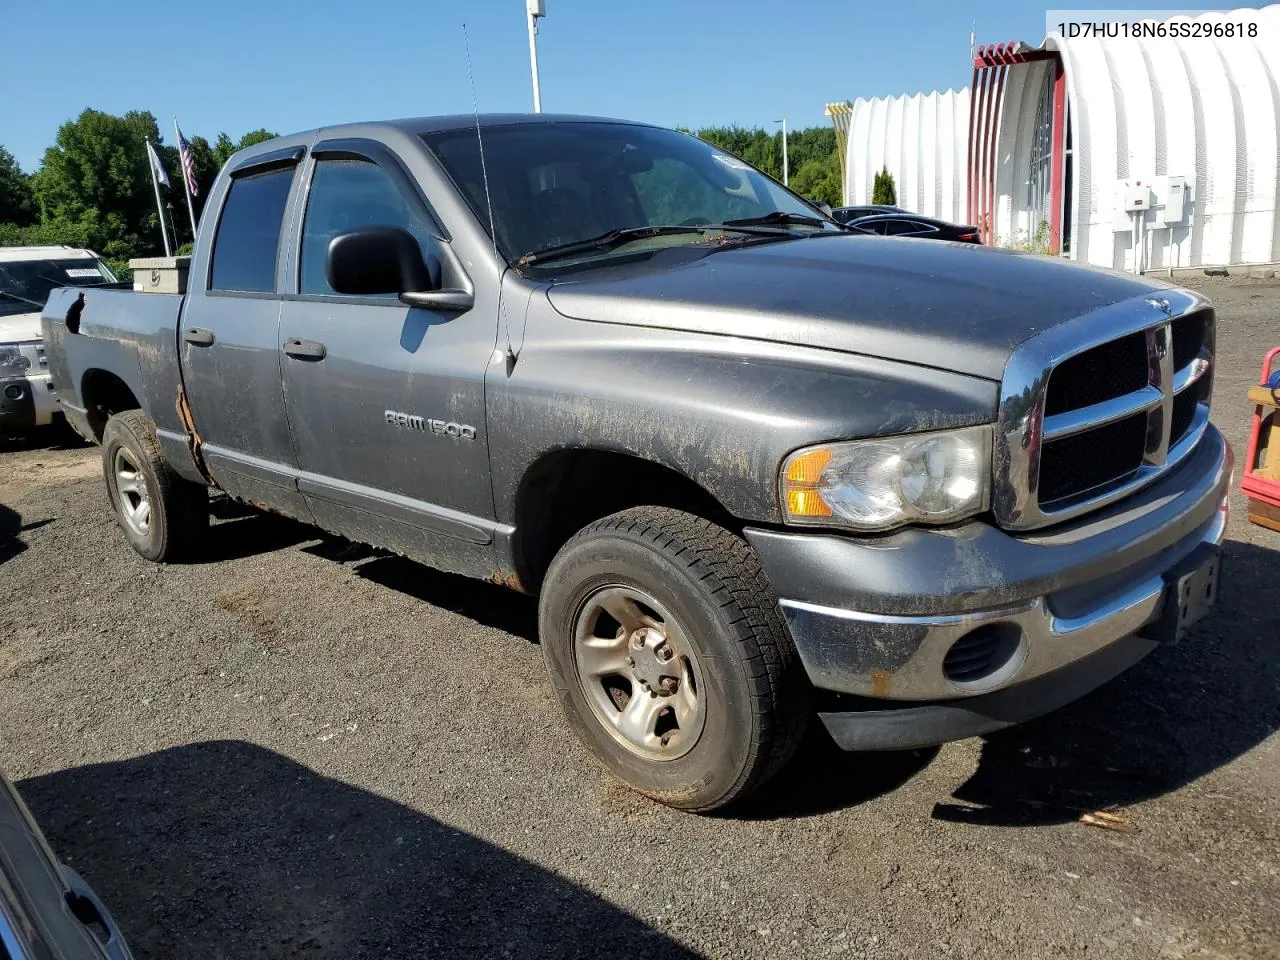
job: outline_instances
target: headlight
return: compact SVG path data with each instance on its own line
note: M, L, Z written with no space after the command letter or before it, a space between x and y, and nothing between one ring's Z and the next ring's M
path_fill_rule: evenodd
M782 464L780 488L785 520L793 524L843 526L866 531L880 531L911 523L947 524L987 510L989 500L992 427L984 426L871 440L824 444L795 451Z
M21 373L30 367L30 360L21 354L16 346L8 345L0 345L0 371L11 374L16 372Z

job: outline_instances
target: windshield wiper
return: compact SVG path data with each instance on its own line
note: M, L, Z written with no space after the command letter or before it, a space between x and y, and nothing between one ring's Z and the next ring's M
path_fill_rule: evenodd
M701 233L714 228L707 225L661 225L657 226L631 227L614 229L595 237L531 251L520 257L518 261L519 266L588 251L613 248L636 240L667 235Z
M0 295L6 296L11 298L34 306L42 310L44 309L45 304L39 302L16 294L8 290L0 289Z
M811 216L783 211L775 211L761 216L728 220L719 226L734 227L775 224L794 224L819 227L824 227L828 224L826 220Z

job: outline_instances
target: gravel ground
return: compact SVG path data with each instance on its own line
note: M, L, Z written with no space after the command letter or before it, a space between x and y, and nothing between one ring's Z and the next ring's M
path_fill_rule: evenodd
M1011 732L908 754L844 756L813 735L795 764L748 806L720 819L683 815L633 795L606 776L567 734L544 681L531 600L349 545L288 521L219 505L206 563L152 566L131 552L107 513L96 450L51 441L0 448L0 764L18 784L57 849L106 899L142 957L427 956L993 957L1280 957L1280 682L1275 591L1280 535L1249 525L1236 495L1220 610L1185 643L1158 652L1119 680L1067 709ZM1280 283L1223 280L1200 285L1220 304L1220 353L1215 420L1242 452L1250 413L1243 396L1263 350L1280 340ZM1134 833L1082 825L1080 813L1114 807Z

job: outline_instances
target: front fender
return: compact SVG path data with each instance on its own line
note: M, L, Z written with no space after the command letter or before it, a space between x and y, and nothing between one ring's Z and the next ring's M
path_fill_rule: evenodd
M853 354L741 338L595 323L561 317L537 294L530 305L524 346L510 371L498 363L490 373L487 392L495 503L499 522L514 522L516 493L526 470L548 453L565 447L610 450L650 460L680 472L713 495L726 510L743 521L780 522L776 475L783 457L799 446L830 440L880 436L993 422L999 385L989 380Z

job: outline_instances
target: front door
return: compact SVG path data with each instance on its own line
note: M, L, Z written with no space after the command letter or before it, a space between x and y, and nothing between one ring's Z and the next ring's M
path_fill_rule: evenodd
M287 156L286 160L234 171L222 196L211 197L212 210L221 208L211 249L199 251L196 264L212 263L199 279L193 276L178 335L184 384L207 465L217 482L231 495L307 520L309 516L296 484L297 464L284 408L278 343L281 302L276 281L281 232L298 163Z
M487 562L494 524L485 424L484 373L494 350L497 318L474 311L447 313L408 307L393 295L357 298L336 294L328 284L324 267L329 240L340 233L371 225L401 227L417 238L437 279L444 254L441 230L409 178L381 146L346 140L339 151L317 143L310 165L310 184L293 285L297 292L286 296L281 315L280 340L286 409L301 472L298 483L317 522L355 539L384 546L439 567L465 571Z

